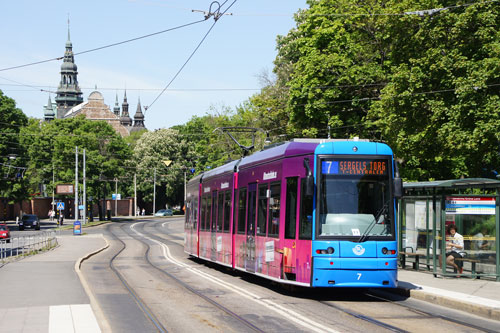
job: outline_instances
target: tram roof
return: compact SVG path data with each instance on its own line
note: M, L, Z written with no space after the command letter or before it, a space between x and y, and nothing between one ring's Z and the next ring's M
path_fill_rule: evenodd
M443 180L434 181L414 182L407 182L403 184L404 190L419 190L434 189L471 188L500 188L500 182L499 180L484 178L463 178L465 179Z
M289 141L266 148L251 155L243 158L241 163L238 167L243 167L261 163L277 159L281 157L288 156L296 156L314 153L314 149L323 141L319 140L309 140L305 141L298 139L294 139L296 140Z

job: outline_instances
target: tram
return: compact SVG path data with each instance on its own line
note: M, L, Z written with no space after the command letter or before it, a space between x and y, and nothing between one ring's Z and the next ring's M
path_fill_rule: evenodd
M196 176L187 183L184 250L189 255L283 283L312 287L368 287L397 288L397 247L396 198L402 194L402 184L392 150L387 144L354 138L350 140L324 139L298 139L278 144Z

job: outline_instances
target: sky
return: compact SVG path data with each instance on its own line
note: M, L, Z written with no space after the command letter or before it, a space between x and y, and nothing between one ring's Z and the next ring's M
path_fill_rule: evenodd
M235 108L263 88L259 76L263 73L271 73L276 55L276 36L285 34L296 26L292 15L300 8L307 8L306 0L237 0L217 22L204 41L177 77L173 79L214 23L213 19L161 34L108 48L75 56L75 62L78 67L78 80L85 101L96 87L112 110L117 95L120 105L126 88L130 117L135 114L139 98L145 113L145 126L151 130L184 124L194 116L202 116L225 107ZM10 70L3 69L63 56L68 35L68 19L73 52L77 53L195 22L204 19L203 11L209 10L212 0L153 0L59 1L15 0L0 3L0 90L16 101L16 105L29 117L43 118L43 108L50 96L53 101L59 83L62 59ZM234 0L228 0L222 9L226 9ZM168 89L160 96L161 91L173 80Z

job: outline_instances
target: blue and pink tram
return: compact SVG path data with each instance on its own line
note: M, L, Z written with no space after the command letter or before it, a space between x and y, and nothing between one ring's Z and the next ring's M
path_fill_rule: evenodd
M278 282L313 287L397 287L396 197L401 195L402 187L392 151L386 144L357 139L344 140L296 139L276 145L196 176L187 184L185 231L185 252L193 256L261 276Z

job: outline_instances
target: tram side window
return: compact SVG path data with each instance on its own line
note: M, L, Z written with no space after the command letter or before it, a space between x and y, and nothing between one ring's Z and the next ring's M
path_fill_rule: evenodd
M297 208L298 181L297 176L292 178L287 178L286 199L286 206L285 229L285 238L290 239L295 239L296 233Z
M193 202L192 210L193 214L193 229L196 230L197 230L197 226L198 210L198 201L196 198Z
M224 216L223 231L225 232L229 232L230 228L230 221L231 201L231 191L225 191L224 208Z
M237 229L239 234L245 234L245 227L246 207L246 188L242 188L239 190L238 207L238 229Z
M281 182L271 183L271 196L269 202L269 211L270 209L269 217L270 215L268 226L268 237L279 237L280 213L280 206Z
M299 239L312 239L312 225L313 203L313 196L309 196L305 195L306 191L306 182L305 178L301 178L301 190L300 211L299 234Z
M192 225L191 214L190 205L191 207L191 201L186 201L185 206L185 229L191 229Z
M248 197L247 222L247 236L251 235L254 236L255 234L256 212L256 208L257 198L256 199L257 192L255 189L251 190L249 189L248 193Z
M267 196L268 188L268 184L260 184L258 188L258 207L257 235L266 235L266 230L268 207L268 200Z
M218 195L218 207L217 226L217 231L222 231L223 216L224 202L224 192L220 191Z
M211 212L211 231L215 231L216 230L217 214L217 191L213 191L212 193Z
M200 230L205 230L206 211L206 199L207 199L204 195L201 199L201 206L200 223Z

